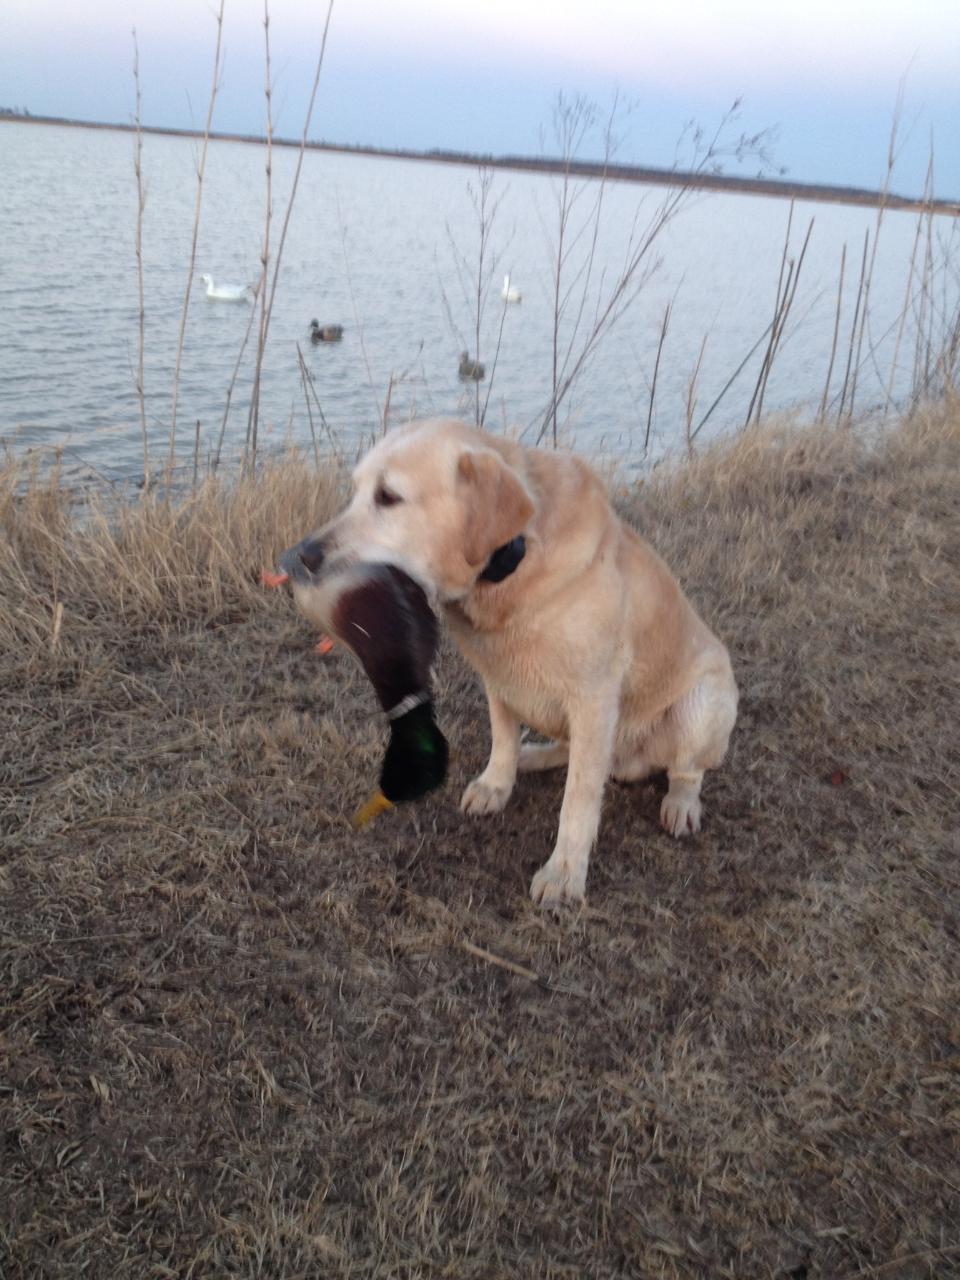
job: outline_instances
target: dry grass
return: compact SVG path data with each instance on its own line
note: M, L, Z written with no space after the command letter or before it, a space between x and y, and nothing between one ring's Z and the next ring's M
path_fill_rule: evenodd
M336 481L295 463L227 493L207 489L174 513L158 502L76 520L57 488L38 483L16 500L10 474L0 497L0 1120L0 1272L5 1277L544 1277L943 1277L960 1273L960 1057L956 742L960 581L960 411L918 420L871 448L854 434L756 431L623 499L732 649L744 700L728 764L707 781L705 833L680 846L658 831L656 787L610 788L584 912L556 921L528 905L527 881L550 847L563 777L525 778L505 815L468 823L454 805L458 788L483 761L486 731L475 680L448 654L439 677L440 714L457 753L447 791L356 836L344 820L373 781L383 739L373 696L345 655L320 662L288 601L258 591L256 571L335 502Z

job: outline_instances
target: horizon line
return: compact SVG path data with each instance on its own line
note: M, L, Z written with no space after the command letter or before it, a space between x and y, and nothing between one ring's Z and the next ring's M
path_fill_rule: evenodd
M784 199L797 199L960 216L960 199L914 197L868 188L791 180L663 168L608 161L572 160L544 156L540 157L461 152L443 148L416 149L274 137L270 144L280 147L455 165L474 168L497 168L520 172L563 173L585 178L664 186L683 186ZM233 142L266 146L268 139L263 135L215 130L206 131L166 126L83 120L77 118L34 114L9 108L0 108L0 121L94 129Z

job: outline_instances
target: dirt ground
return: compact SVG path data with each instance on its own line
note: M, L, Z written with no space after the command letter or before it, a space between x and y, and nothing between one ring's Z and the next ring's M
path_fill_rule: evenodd
M444 791L355 835L347 820L374 782L385 735L372 693L345 653L321 659L288 599L258 590L257 570L334 502L333 488L274 475L238 497L201 497L174 517L133 516L119 534L89 518L78 524L54 490L0 494L0 1268L3 1277L381 1277L399 1280L618 1277L918 1278L960 1276L960 1001L957 720L960 679L960 413L936 413L871 448L853 434L765 430L618 496L623 509L660 550L732 653L743 699L728 761L706 781L704 832L679 844L657 829L660 785L610 786L584 910L552 918L528 902L529 878L551 849L564 777L525 777L503 815L468 821L456 808L460 789L484 762L487 734L478 682L449 652L438 675L438 715L453 745L452 775Z

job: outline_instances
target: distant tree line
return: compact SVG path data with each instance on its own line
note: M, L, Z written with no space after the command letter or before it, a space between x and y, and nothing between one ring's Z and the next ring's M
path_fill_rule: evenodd
M788 198L822 200L869 206L945 213L955 217L960 213L960 204L957 200L902 196L886 190L880 191L841 185L787 181L781 172L774 178L739 176L714 169L694 173L679 169L667 169L619 163L608 160L588 161L557 157L480 154L440 148L425 150L380 147L375 145L335 143L317 139L305 141L306 148L334 152L523 171L565 174L569 177L646 183L661 186L687 185L701 189L740 191ZM29 119L35 122L86 128L134 131L134 124L86 121L56 116L33 116L27 109L0 107L0 118ZM169 136L202 137L195 129L144 125L143 132ZM210 138L263 145L263 135L210 131ZM298 140L273 136L274 146L299 147Z

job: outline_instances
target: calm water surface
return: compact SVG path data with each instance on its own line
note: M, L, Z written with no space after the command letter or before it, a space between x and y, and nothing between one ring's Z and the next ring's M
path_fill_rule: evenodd
M287 239L263 368L261 431L266 445L311 440L297 353L303 350L327 423L314 428L350 451L376 430L390 389L390 422L426 413L473 413L473 390L457 378L459 351L474 346L472 313L459 277L453 245L475 261L478 227L468 186L477 187L475 170L422 163L308 152ZM131 134L8 123L0 125L0 439L14 450L62 451L66 464L112 477L143 472L143 445L136 386L137 343L136 201ZM649 460L682 443L691 376L704 340L694 418L698 421L771 320L789 208L786 201L736 195L696 195L657 242L657 266L629 313L606 337L560 416L565 439L583 450L612 453L632 465L642 465L650 385L664 307L674 301L659 373ZM185 331L178 415L178 458L209 457L221 431L228 388L251 312L250 306L208 302L199 272L225 283L252 282L258 275L265 202L263 147L213 141L208 154L194 282ZM552 294L548 232L555 220L556 182L547 176L496 174L492 194L501 201L491 235L491 252L501 257L488 302L479 352L490 368L502 315L499 291L506 270L523 293L522 305L507 307L487 421L536 436L549 397ZM146 315L146 401L152 457L166 457L178 330L189 263L199 143L145 135L143 163L147 193L143 233ZM798 203L793 214L793 253L798 251L809 221L815 221L796 301L766 396L767 409L817 406L822 393L832 340L841 248L847 244L847 299L841 326L844 358L864 232L876 224L875 210ZM869 360L865 358L857 396L862 407L883 397L917 224L913 214L889 212L884 216L872 293ZM594 278L608 284L619 268L638 207L643 224L664 193L646 187L610 186ZM703 431L703 439L741 423L760 366L757 352ZM253 367L253 343L244 355L226 423L226 453L235 455L246 434ZM297 154L281 149L274 153L274 247L277 242ZM345 326L341 344L313 347L307 336L311 317Z

